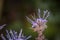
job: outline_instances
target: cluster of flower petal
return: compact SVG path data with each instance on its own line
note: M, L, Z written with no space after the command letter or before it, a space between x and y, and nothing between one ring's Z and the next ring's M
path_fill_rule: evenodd
M38 15L37 13L38 17L39 18L37 18L33 16L32 15L33 20L26 16L26 17L29 23L30 22L31 23L33 28L36 28L34 29L41 27L39 28L43 27L43 29L47 28L46 23L47 23L47 19L50 13L49 11L48 13L48 10L43 11L43 13L44 13L42 17L41 18L40 9L38 9Z
M6 24L0 26L0 30L4 28L5 25L6 27Z
M1 38L4 40L8 40L6 39L11 40L27 40L32 37L30 36L27 37L22 34L22 28L20 32L19 35L18 35L16 31L9 30L11 31L6 30L7 36L6 34L7 39L2 35L4 34L1 34Z

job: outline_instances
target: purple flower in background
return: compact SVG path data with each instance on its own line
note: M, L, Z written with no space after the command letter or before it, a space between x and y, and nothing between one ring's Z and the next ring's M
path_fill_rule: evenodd
M0 30L4 28L5 25L6 27L6 24L4 24L0 26Z
M7 39L2 35L4 34L1 34L1 38L4 40L8 40L6 39L11 40L27 40L32 37L30 36L27 37L22 34L22 28L20 32L19 35L18 35L16 31L9 30L11 31L6 30L7 36L6 34Z

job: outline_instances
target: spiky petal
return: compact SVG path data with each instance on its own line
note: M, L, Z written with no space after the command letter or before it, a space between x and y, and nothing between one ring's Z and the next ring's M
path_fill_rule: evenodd
M40 19L40 9L38 9L38 14L37 14Z
M21 30L18 37L19 39L22 35L22 28Z
M4 36L2 35L4 34L1 34L1 38L4 40L6 40Z
M2 24L4 25L0 26L0 30L4 28L5 25L6 27L6 24Z

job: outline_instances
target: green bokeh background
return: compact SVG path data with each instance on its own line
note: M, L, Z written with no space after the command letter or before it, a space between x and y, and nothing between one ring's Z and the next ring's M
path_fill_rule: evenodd
M42 12L43 11L47 9L50 11L50 15L47 20L48 20L47 26L49 27L45 30L45 32L44 33L47 39L50 40L60 40L60 1L58 0L5 0L4 2L2 14L1 21L0 20L0 25L5 24L7 24L6 28L5 26L1 31L0 29L0 35L1 33L6 34L5 31L6 29L11 30L9 29L16 30L19 34L19 32L22 27L23 31L23 34L27 36L30 35L32 35L32 38L28 40L35 40L36 36L37 38L37 33L35 32L31 29L31 25L27 20L25 17L25 16L29 16L34 13L36 13L37 8L40 8Z

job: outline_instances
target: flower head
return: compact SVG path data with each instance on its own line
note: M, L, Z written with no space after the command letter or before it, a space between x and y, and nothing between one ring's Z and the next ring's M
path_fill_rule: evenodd
M3 40L7 40L8 39L9 40L27 40L32 37L30 36L27 37L22 34L22 28L20 32L19 35L18 35L16 31L12 31L11 29L8 33L8 30L6 30L7 36L6 34L7 39L3 36L3 34L1 34L1 36Z
M34 20L33 22L33 20L26 16L27 20L31 23L34 30L37 29L35 30L40 29L42 28L43 29L47 28L46 23L47 23L47 19L48 17L50 12L47 11L49 10L43 11L44 13L42 17L40 15L40 9L38 9L38 15L37 13L38 17L39 18L36 18L32 16L32 17Z

